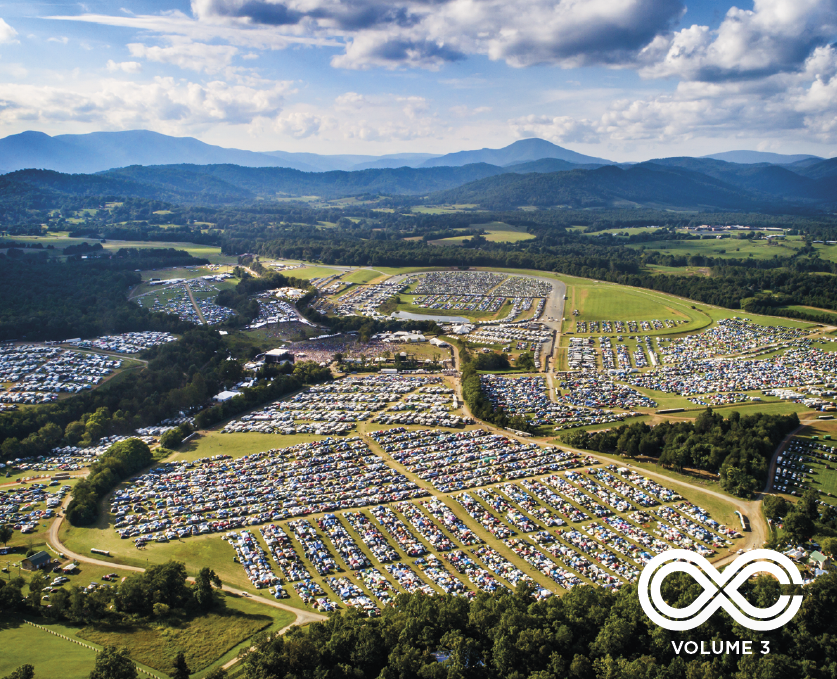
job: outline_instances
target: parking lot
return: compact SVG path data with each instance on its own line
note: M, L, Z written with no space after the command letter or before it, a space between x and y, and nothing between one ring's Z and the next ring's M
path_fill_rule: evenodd
M624 411L612 412L606 408L634 408L640 401L640 395L633 390L616 385L605 378L576 377L570 388L564 387L567 393L554 401L550 399L545 376L517 376L488 374L479 376L483 392L495 408L501 408L510 415L526 416L533 426L549 426L558 430L593 424L600 424L620 421L630 414ZM597 400L608 405L594 405ZM593 389L591 382L601 388Z
M427 424L446 426L458 426L464 422L450 414L447 409L438 405L441 395L421 390L428 388L432 391L441 389L444 383L440 376L424 375L396 375L374 373L362 376L351 376L331 383L314 386L288 399L279 401L227 423L222 431L227 433L242 432L274 433L291 435L300 433L329 434L343 434L353 429L357 422L372 420L393 423L401 419L414 419L427 420ZM428 408L416 413L416 404L428 404Z
M102 336L92 339L70 340L66 343L82 349L97 350L125 354L135 354L152 347L175 341L176 337L167 332L144 331L142 332L132 332L115 335Z
M0 384L9 385L0 391L0 402L18 404L33 404L53 402L60 393L73 394L95 387L122 366L122 360L108 355L74 351L53 346L23 345L0 346Z
M158 543L221 534L251 585L270 597L298 599L320 612L351 606L374 616L401 591L447 592L463 596L513 587L522 580L534 581L539 599L585 582L613 588L635 580L642 565L662 549L677 545L709 554L727 549L735 537L675 493L637 472L611 465L606 469L591 458L474 429L456 432L391 427L362 436L311 442L235 458L223 455L162 464L114 492L110 507L116 532L127 542L152 551ZM406 392L414 397L451 396L443 385L430 383Z

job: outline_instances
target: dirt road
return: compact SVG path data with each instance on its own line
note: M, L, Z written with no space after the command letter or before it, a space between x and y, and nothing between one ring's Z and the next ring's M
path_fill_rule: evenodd
M145 572L143 568L121 564L94 558L74 552L64 545L58 537L60 527L64 520L64 511L71 498L67 497L64 502L57 518L50 527L47 536L47 542L56 552L61 553L68 559L74 559L78 562L135 572ZM222 589L226 592L248 598L253 602L294 613L297 617L289 626L280 631L284 632L290 626L307 624L313 622L327 620L326 616L296 608L278 601L253 596L248 592L223 584Z

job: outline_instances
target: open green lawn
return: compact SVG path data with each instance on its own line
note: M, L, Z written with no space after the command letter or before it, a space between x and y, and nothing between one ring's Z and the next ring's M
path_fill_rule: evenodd
M714 238L696 240L656 241L650 241L639 244L625 244L629 247L643 247L666 254L682 256L700 255L724 258L741 258L770 259L777 254L780 258L791 256L804 245L801 239L789 237L780 242L772 242L764 240L729 238L718 239Z
M194 676L199 677L234 658L240 650L249 644L248 639L258 631L277 631L289 625L295 617L293 613L263 606L253 601L231 594L223 594L223 607L206 616L181 620L173 618L165 625L142 623L132 626L79 626L68 623L57 623L35 618L34 622L71 639L77 639L98 649L106 645L128 648L131 658L157 676L167 676L172 670L172 662L178 651L183 650ZM0 620L0 675L5 675L25 663L34 665L37 677L67 677L71 679L87 679L94 664L96 651L32 626L12 616Z
M78 632L78 637L102 646L112 645L127 648L132 659L170 675L177 652L183 651L188 665L194 673L204 669L257 632L270 626L274 621L273 617L265 614L262 606L256 611L256 604L247 602L239 597L226 596L226 609L178 622L172 620L167 626L150 623L120 626L88 626ZM285 611L276 611L286 625L293 620L295 614Z
M233 548L217 533L164 543L151 543L142 550L137 550L131 540L122 540L112 527L109 514L105 512L93 526L83 528L73 527L64 521L60 530L60 540L70 549L81 554L90 554L91 547L110 551L111 557L95 556L98 560L113 561L115 571L122 564L144 568L150 565L161 564L173 559L186 563L188 574L193 577L203 566L210 566L226 584L256 593L241 565L233 561L235 554Z
M308 266L303 268L293 270L287 273L288 276L304 280L309 280L317 278L322 278L330 276L338 276L342 273L342 269L318 266Z
M293 435L267 434L255 432L231 433L223 434L218 431L209 431L182 445L175 456L169 459L182 460L191 460L221 454L229 455L235 458L272 449L288 447L299 443L317 440L322 437L312 434L297 434Z
M518 242L535 238L535 236L526 232L524 229L506 224L502 222L493 222L485 224L471 225L484 229L486 240L490 242ZM458 245L471 236L463 235L432 241L433 244L442 245Z
M689 266L683 267L679 267L656 265L648 265L647 268L648 272L654 274L680 275L691 276L709 276L709 269L702 267L693 267Z
M823 460L816 458L812 458L806 464L814 469L814 475L810 479L809 486L819 491L825 495L823 499L831 504L837 504L837 463Z
M95 651L63 639L27 624L20 619L4 616L0 623L0 675L6 676L23 664L34 665L36 677L61 677L61 679L88 679L95 663Z
M381 272L371 269L358 269L342 276L341 280L348 282L359 284L366 284L373 280L382 276Z
M430 206L416 206L412 208L411 212L422 214L450 214L473 211L473 209L477 207L475 204L458 204L456 205Z
M582 320L660 320L687 321L672 328L654 331L649 334L670 334L696 330L710 324L711 320L708 315L692 308L691 304L673 297L653 292L628 287L585 280L579 284L575 282L568 286L567 294L568 298L564 313L566 319L565 330L575 332L575 321ZM576 308L579 312L578 316L571 315Z
M475 310L453 309L435 309L418 306L412 303L414 296L410 295L401 295L402 303L397 305L397 310L417 314L462 317L477 320L488 320L507 317L510 308L510 303L506 300L497 312Z
M108 240L102 244L105 250L114 252L122 248L135 248L139 249L160 248L172 248L186 251L195 257L208 259L212 264L234 264L238 262L236 257L224 255L219 247L188 242L150 241L130 241ZM45 236L26 236L16 237L16 240L42 243L45 248L49 245L53 245L55 249L50 252L59 257L63 248L84 242L91 243L97 242L96 239L70 238L65 233L57 234L51 233Z

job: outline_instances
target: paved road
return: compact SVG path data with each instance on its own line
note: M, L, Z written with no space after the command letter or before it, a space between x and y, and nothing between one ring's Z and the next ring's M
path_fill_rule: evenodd
M78 560L78 562L135 572L144 572L144 568L115 563L94 558L74 552L67 547L60 541L58 534L60 527L64 520L64 511L72 498L68 497L64 501L58 516L51 526L47 534L47 542L56 552L64 554L65 558ZM223 584L222 589L226 592L247 598L256 603L287 611L295 614L296 618L289 626L280 631L280 633L295 625L302 625L317 621L327 620L326 616L296 608L278 601L259 597L255 597L248 592Z

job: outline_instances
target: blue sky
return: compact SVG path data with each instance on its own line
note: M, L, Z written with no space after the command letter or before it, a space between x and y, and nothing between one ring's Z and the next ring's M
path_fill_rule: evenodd
M245 0L142 0L69 2L44 0L0 4L0 136L33 129L52 134L143 128L237 148L342 153L448 152L462 149L500 146L534 135L584 153L617 160L634 160L673 155L699 155L740 148L837 156L837 0L760 0L737 4L707 0L686 4L678 0Z

